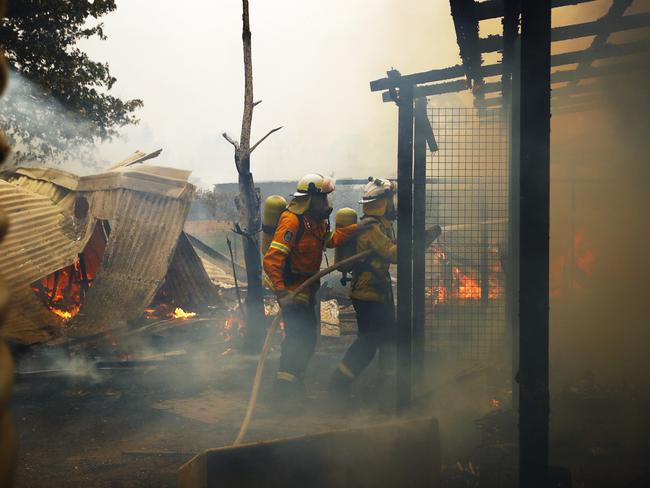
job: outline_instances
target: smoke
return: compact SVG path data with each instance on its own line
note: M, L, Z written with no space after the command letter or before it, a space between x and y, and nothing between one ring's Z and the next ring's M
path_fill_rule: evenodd
M406 74L458 63L458 52L448 2L403 2L396 0L382 0L371 3L336 0L328 2L298 2L294 0L251 3L251 20L255 98L264 102L255 108L252 137L254 142L275 126L283 125L283 129L266 140L252 155L252 170L256 180L294 180L306 172L329 174L333 169L339 177L364 177L370 174L394 175L398 113L394 104L382 103L380 94L369 92L369 81L383 77L392 66ZM139 114L141 126L124 128L124 135L137 143L141 127L148 126L164 151L163 155L173 166L191 169L205 187L217 182L237 181L231 146L219 135L225 131L238 139L241 122L243 95L241 40L241 2L230 0L223 2L196 2L183 8L184 22L179 23L177 4L165 0L152 10L146 3L121 1L116 11L104 19L107 41L88 39L79 46L93 59L106 59L117 81L113 89L118 97L144 99L146 105Z
M593 374L598 384L649 383L648 371L650 360L646 346L650 341L650 330L647 326L650 308L647 298L647 281L650 274L648 213L650 201L647 190L650 172L647 162L650 149L648 113L650 102L647 86L648 57L636 58L643 71L618 75L600 81L595 109L573 114L553 115L552 126L551 278L556 281L557 288L551 302L551 359L552 377L558 383L574 380L587 372Z
M17 370L18 378L27 379L33 376L40 376L50 374L59 375L79 380L83 380L93 384L97 384L101 382L102 378L97 369L96 362L84 355L70 355L61 349L55 348L41 350L39 354L21 358L17 365Z
M38 85L12 70L7 90L0 102L0 124L11 141L12 152L8 161L8 165L59 165L64 168L88 167L96 169L99 163L95 149L96 136L93 126L82 117L67 110L54 98Z

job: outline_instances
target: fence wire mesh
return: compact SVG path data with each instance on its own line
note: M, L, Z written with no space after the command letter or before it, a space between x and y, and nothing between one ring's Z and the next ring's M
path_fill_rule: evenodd
M456 359L475 361L488 361L503 350L506 327L506 311L504 261L507 247L508 195L507 129L500 109L448 108L428 107L428 114L438 145L438 152L427 152L426 213L427 227L438 223L443 229L443 235L426 251L425 314L425 350Z

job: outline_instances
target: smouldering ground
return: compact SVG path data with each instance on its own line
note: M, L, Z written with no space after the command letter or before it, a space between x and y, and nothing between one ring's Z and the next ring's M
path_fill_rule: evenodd
M209 338L190 332L195 342L181 346L190 353L186 360L127 370L112 370L89 376L19 377L12 403L20 444L16 486L20 488L57 487L175 487L177 469L192 456L208 448L230 445L236 435L244 412L256 366L256 356L222 355L223 347L212 347ZM626 387L606 389L589 384L552 392L551 449L553 465L571 467L574 487L613 488L646 486L650 475L650 392ZM488 372L450 381L447 387L435 389L428 405L414 415L433 415L440 421L445 488L477 487L481 473L481 486L505 486L501 483L489 485L489 479L507 479L515 462L516 419L506 410L488 411L493 392ZM278 365L277 347L268 363L260 398L247 441L263 440L383 422L392 420L374 401L373 386L377 372L374 365L365 374L357 387L354 406L343 415L327 407L326 381L352 338L322 338L308 374L308 401L298 414L279 413L270 396L273 375ZM491 418L507 422L483 438L475 420L486 414Z
M16 487L130 487L175 486L177 468L203 449L230 444L235 437L242 419L256 365L256 358L235 355L223 356L213 350L192 355L191 361L100 374L100 378L34 377L18 382L14 395L13 412L19 435L20 449ZM247 440L253 441L386 421L389 417L359 400L354 410L343 416L327 408L325 404L327 379L349 339L325 339L321 344L310 369L308 400L300 415L276 413L270 397L272 376L277 367L277 351L269 361L257 410ZM370 387L374 376L371 370L360 391Z

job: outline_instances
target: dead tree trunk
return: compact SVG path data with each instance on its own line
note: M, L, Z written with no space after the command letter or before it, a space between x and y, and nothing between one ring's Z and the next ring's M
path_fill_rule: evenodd
M260 350L264 338L265 320L263 301L263 292L261 275L262 271L259 240L257 230L261 228L260 213L260 199L259 192L255 189L252 174L239 172L239 195L237 199L241 225L240 232L243 236L243 245L248 287L245 301L247 322L245 331L244 349L248 352L256 352Z
M254 185L253 176L250 170L250 155L265 138L282 127L274 128L252 147L250 146L253 109L259 102L254 102L251 39L248 0L242 0L243 12L242 18L243 22L242 36L244 61L245 85L244 106L241 129L240 142L235 141L224 132L223 137L234 146L235 151L234 158L238 173L239 193L235 202L239 212L239 222L235 226L235 231L242 235L248 287L245 303L247 320L244 347L247 352L258 352L261 348L265 335L265 319L263 302L262 271L259 240L259 232L261 228L260 195Z

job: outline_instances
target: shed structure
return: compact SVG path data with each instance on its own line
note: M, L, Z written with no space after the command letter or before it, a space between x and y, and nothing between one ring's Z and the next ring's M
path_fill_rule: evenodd
M0 203L9 216L10 229L0 248L0 263L12 293L13 301L4 332L9 339L24 344L42 343L59 337L76 337L97 334L109 329L119 328L140 317L158 293L166 293L177 307L204 307L218 300L217 291L183 229L195 189L188 181L190 171L139 164L149 155L138 153L104 173L88 176L79 176L54 168L19 168L4 174L0 180ZM68 301L68 310L57 310L54 305L64 298Z

